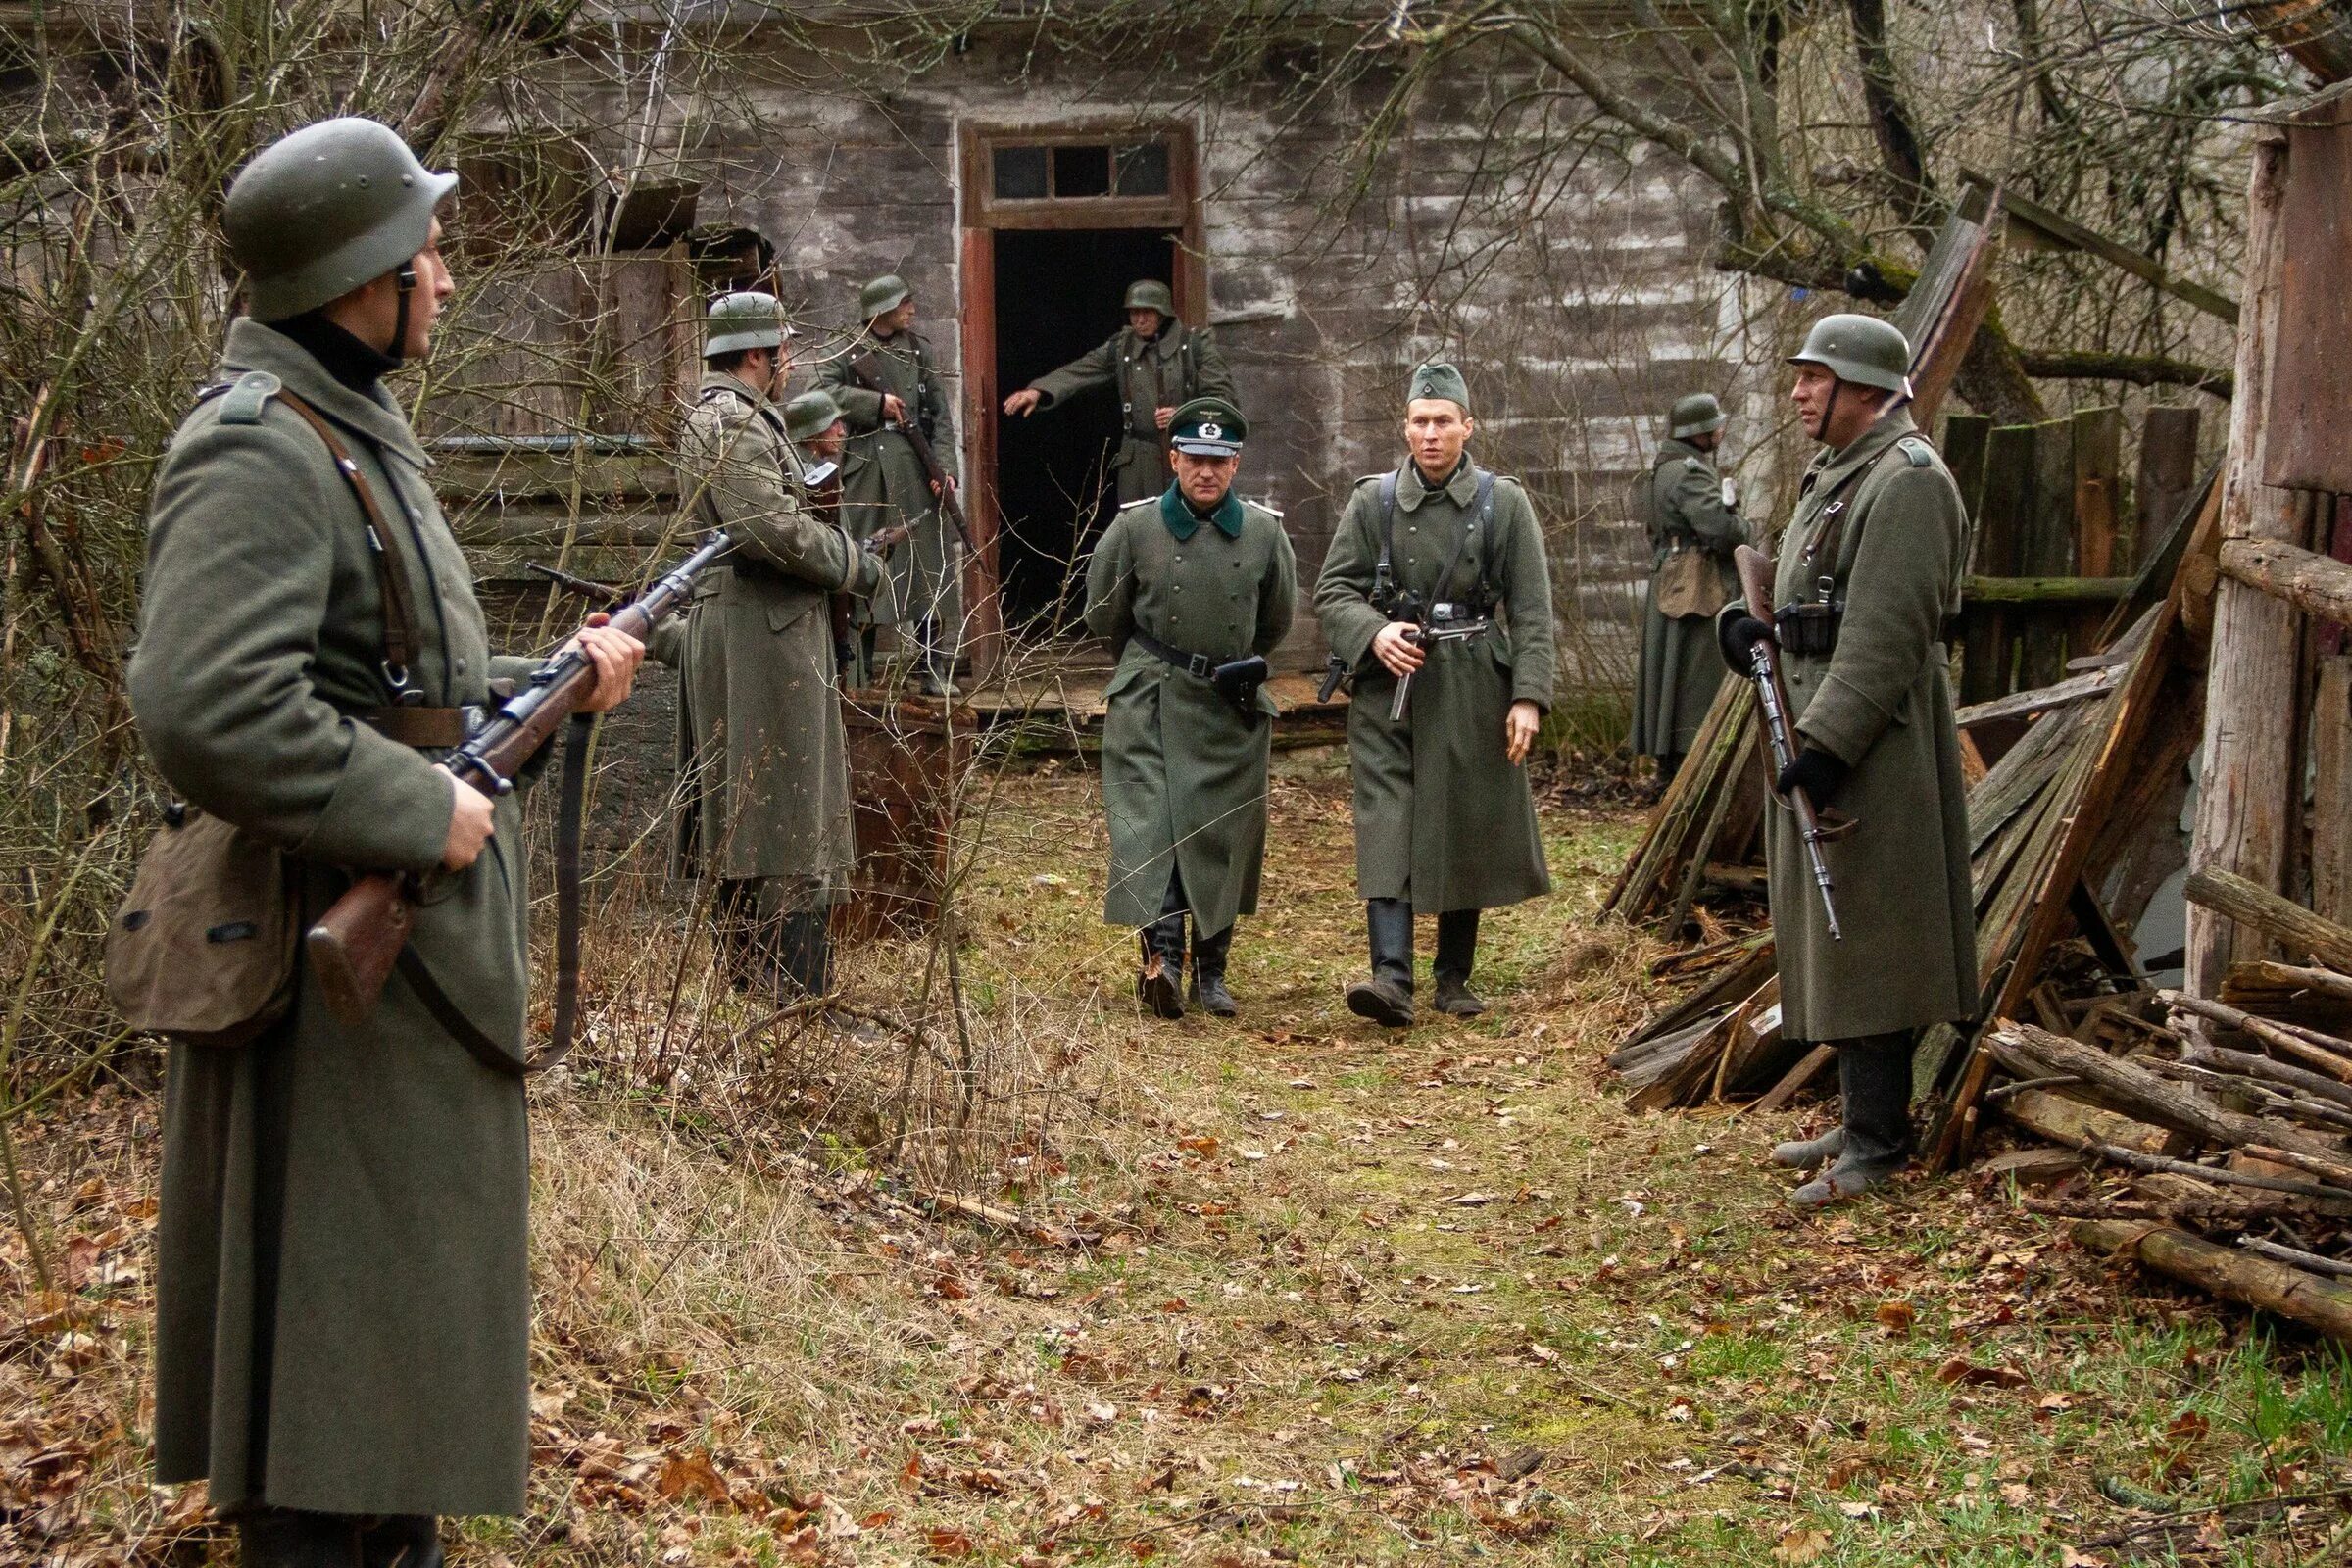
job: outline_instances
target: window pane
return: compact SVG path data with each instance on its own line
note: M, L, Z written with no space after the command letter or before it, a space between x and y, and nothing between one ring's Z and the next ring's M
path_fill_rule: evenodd
M1110 193L1111 160L1108 146L1060 146L1054 150L1054 194L1058 198L1105 196Z
M1046 198L1050 193L1048 183L1048 151L1041 147L998 147L994 153L994 185L996 198L1013 200Z
M1117 193L1122 196L1154 196L1167 194L1169 187L1169 162L1167 145L1162 141L1120 148L1117 157Z

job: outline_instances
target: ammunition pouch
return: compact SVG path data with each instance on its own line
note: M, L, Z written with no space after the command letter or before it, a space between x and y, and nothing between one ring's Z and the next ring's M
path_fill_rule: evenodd
M1843 600L1802 602L1779 608L1774 616L1776 640L1784 651L1795 656L1826 657L1835 651L1844 609Z

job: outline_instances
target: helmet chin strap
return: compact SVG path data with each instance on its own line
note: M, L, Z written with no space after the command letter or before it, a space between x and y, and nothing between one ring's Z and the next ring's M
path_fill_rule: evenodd
M1826 442L1831 439L1831 430L1838 396L1844 384L1842 378L1833 376L1832 390L1825 404L1821 423L1821 439Z
M417 275L413 262L404 264L394 271L397 295L396 313L392 339L386 351L387 357L396 362L405 360L405 345L409 324L411 300L417 284Z

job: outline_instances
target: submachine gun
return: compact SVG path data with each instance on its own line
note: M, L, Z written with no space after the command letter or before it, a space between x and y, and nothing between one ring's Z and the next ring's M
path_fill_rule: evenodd
M356 1024L370 1014L393 968L402 962L415 917L413 879L398 871L362 872L309 931L304 945L323 999L337 1019ZM470 736L442 760L455 777L493 799L512 792L515 776L567 718L587 718L577 710L596 686L597 675L590 660L575 648L545 661L513 695L500 702ZM612 612L611 625L643 641L663 616L688 598L698 578L737 544L723 528L638 597ZM573 1012L565 973L577 982L576 834L567 878L559 864L560 907L574 911L558 932L559 988L554 1057L568 1048ZM571 797L575 771L584 783L586 749L575 734L566 760L565 794ZM419 962L410 971L413 983L424 972Z
M1775 779L1795 760L1799 748L1788 718L1789 705L1779 664L1777 643L1771 636L1758 636L1749 648L1750 674L1771 751ZM1821 898L1827 928L1833 940L1843 940L1834 901L1834 884L1821 846L1850 834L1859 823L1849 815L1820 810L1802 786L1795 786L1781 798L1795 815L1811 873ZM1772 597L1773 559L1743 544L1735 551L1736 569L1750 616L1773 625L1775 612Z

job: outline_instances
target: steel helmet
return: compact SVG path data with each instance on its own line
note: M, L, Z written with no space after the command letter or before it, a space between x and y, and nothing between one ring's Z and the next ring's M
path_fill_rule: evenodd
M1712 393L1696 393L1680 398L1673 404L1670 416L1670 436L1680 438L1708 433L1721 429L1727 420L1719 400Z
M860 315L863 319L870 320L897 308L910 296L911 290L902 276L892 273L879 276L864 285L860 297Z
M1158 280L1143 279L1131 283L1124 298L1124 309L1152 309L1172 319L1176 317L1175 303L1169 285Z
M1912 350L1902 332L1885 320L1857 313L1826 316L1813 324L1801 349L1787 364L1820 364L1842 381L1896 392L1907 398L1914 394L1908 373Z
M708 314L703 357L707 360L723 354L750 349L778 347L793 332L786 321L782 304L774 295L760 291L740 291L722 295L712 303Z
M822 433L844 417L843 411L830 393L822 389L812 389L791 399L785 406L784 413L788 437L795 442L805 442Z
M456 173L427 172L398 133L373 120L345 117L318 122L288 134L263 150L235 177L226 196L222 224L232 255L248 278L250 313L260 321L279 320L313 310L396 270L425 249L430 239L434 208L459 183Z

